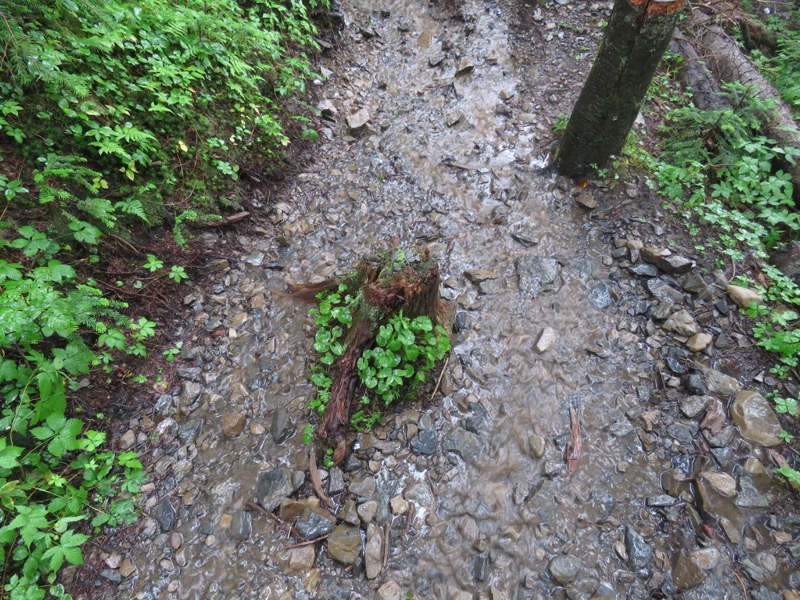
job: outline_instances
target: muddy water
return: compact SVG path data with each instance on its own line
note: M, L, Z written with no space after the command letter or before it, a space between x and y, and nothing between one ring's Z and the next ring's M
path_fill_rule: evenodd
M642 497L659 494L658 465L649 464L624 413L637 407L653 368L629 322L602 260L609 245L553 179L538 172L547 151L536 142L542 123L514 108L521 75L511 55L506 15L499 6L466 1L459 10L403 0L345 5L349 19L380 34L368 43L348 29L345 44L359 43L348 64L332 61L333 79L321 88L339 113L315 164L299 177L274 221L290 245L280 248L271 236L241 240L250 252L261 252L286 268L282 273L241 262L214 292L229 318L211 371L206 372L198 408L182 405L176 426L203 419L203 432L174 458L190 472L167 495L178 509L178 524L173 533L156 535L156 552L148 545L131 553L138 574L122 586L128 596L147 598L320 598L340 583L365 597L376 597L375 586L391 578L418 598L452 598L460 591L505 593L509 597L536 597L547 592L536 583L552 557L568 553L582 564L575 587L587 598L603 584L624 596L636 587L635 576L621 568L614 548L624 524L646 533L656 526L651 514L640 507ZM386 500L402 492L415 506L415 517L407 526L396 516L386 570L374 583L345 572L320 551L314 566L289 576L284 552L294 541L260 512L244 513L245 502L254 500L258 473L281 465L304 470L308 461L299 434L311 388L306 379L311 358L306 308L276 293L289 281L304 281L345 271L361 256L394 239L406 244L427 243L442 264L444 296L468 314L469 328L453 337L454 347L436 402L417 405L441 440L477 413L483 448L468 460L454 451L427 457L411 454L390 417L384 430L398 451L375 454L379 523L393 522ZM582 424L583 454L574 477L567 476L562 453L569 434L569 406L575 408ZM285 405L299 432L280 445L269 434L271 414ZM221 416L241 411L249 417L244 433L231 439L221 433ZM372 117L366 131L350 136L344 120L361 107ZM533 347L545 326L557 332L553 345L541 354ZM477 285L464 276L466 269L490 269L496 277ZM476 560L487 548L491 566L486 577L476 578ZM538 277L548 268L558 273L551 283L525 279L528 268ZM545 438L544 456L536 458L531 437ZM253 522L250 537L236 534L241 520Z

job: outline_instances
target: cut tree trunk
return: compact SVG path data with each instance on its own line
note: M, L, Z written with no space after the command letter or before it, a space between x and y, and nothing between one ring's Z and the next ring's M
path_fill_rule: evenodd
M670 41L683 0L616 0L613 11L597 56L556 151L553 164L560 173L572 177L585 176L597 167L603 167L611 156L619 154L638 113L658 64Z
M777 91L740 50L733 39L726 34L722 28L714 23L711 16L700 13L694 13L690 22L693 43L716 76L723 82L739 82L752 90L753 94L761 100L773 103L775 107L764 123L767 134L781 145L800 149L800 132L789 108L784 104ZM800 163L783 165L791 175L796 197L800 190Z
M444 308L439 294L440 280L438 264L432 259L428 248L415 248L411 250L398 250L361 261L353 272L344 276L313 284L290 286L291 296L313 302L319 293L336 289L341 282L348 286L348 292L354 295L361 291L362 298L353 312L353 322L344 339L345 351L331 366L330 375L333 381L323 418L316 432L334 450L333 461L338 465L346 456L346 433L350 418L352 399L359 383L357 363L363 352L373 343L376 332L395 313L401 310L410 320L422 315L430 317L434 324L441 325L444 320Z

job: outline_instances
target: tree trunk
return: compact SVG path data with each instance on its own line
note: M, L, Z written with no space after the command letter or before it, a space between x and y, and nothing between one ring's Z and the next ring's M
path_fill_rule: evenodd
M613 11L597 56L586 83L576 104L554 158L554 165L559 172L567 176L576 177L587 175L593 168L604 166L610 157L619 153L636 118L658 64L670 41L683 0L616 0Z
M722 95L719 86L705 63L701 60L692 44L681 33L677 32L669 47L670 51L683 57L679 77L685 89L691 92L693 104L702 110L724 110L733 108Z

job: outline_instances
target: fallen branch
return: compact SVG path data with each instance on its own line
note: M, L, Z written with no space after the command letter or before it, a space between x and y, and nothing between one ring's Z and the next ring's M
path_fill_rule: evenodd
M227 226L249 218L252 215L247 211L237 213L216 220L196 223L200 226L208 228L214 228Z
M319 471L316 465L316 460L314 450L312 449L309 454L309 470L313 488L316 494L322 502L326 504L329 508L333 509L334 505L332 501L323 490Z
M302 542L288 546L287 549L291 549L310 545L315 544L328 538L332 534L328 533L313 539Z

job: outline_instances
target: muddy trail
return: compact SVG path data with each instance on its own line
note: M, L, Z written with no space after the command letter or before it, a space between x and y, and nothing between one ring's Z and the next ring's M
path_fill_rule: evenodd
M800 545L794 495L770 476L777 421L762 394L775 384L752 359L721 274L704 270L670 234L676 225L659 211L659 200L635 184L579 188L544 171L556 115L569 112L595 51L610 4L594 4L430 3L389 0L342 4L344 28L317 68L331 77L318 85L321 138L315 157L276 197L252 196L270 217L246 233L205 234L199 241L225 257L211 261L208 280L185 297L187 338L174 387L131 423L116 445L142 451L153 466L141 524L111 536L91 560L104 563L95 584L97 598L358 598L797 598ZM362 257L395 243L428 246L442 268L442 296L457 306L453 348L435 396L400 408L372 433L353 435L353 452L341 468L322 469L323 484L335 507L320 505L311 488L302 433L313 388L307 374L314 357L308 307L283 294L289 282L313 281L345 272ZM569 465L571 427L580 429L582 454Z

